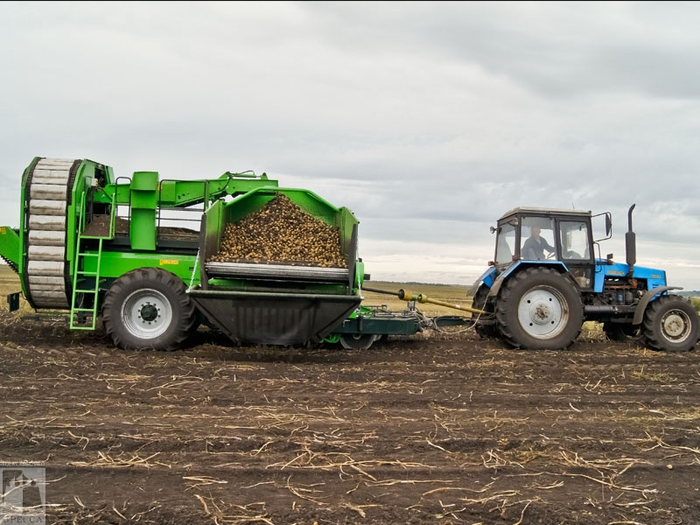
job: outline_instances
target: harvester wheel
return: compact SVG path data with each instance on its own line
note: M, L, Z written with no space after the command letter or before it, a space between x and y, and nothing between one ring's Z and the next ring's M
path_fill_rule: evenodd
M177 349L192 332L192 327L196 318L194 305L188 295L183 281L172 273L158 268L139 268L123 275L112 284L105 297L103 305L103 323L106 331L116 346L123 349L152 349L169 351Z
M700 319L698 313L688 300L680 296L672 295L665 295L651 302L646 310L643 323L643 330L646 337L646 342L649 347L656 350L673 351L677 352L691 350L698 341L700 330Z
M573 343L580 333L583 322L583 308L579 294L574 284L557 270L539 267L532 267L518 273L507 281L501 289L497 303L496 314L501 334L510 345L516 348L551 350L565 349Z
M378 336L373 334L344 334L340 336L340 342L344 349L366 350L369 349L378 338Z

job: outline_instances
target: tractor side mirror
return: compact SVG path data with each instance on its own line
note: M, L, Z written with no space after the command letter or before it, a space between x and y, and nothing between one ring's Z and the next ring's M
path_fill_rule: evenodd
M602 238L594 239L594 242L598 242L612 238L612 216L610 212L604 212L599 214L591 216L594 220L599 217L603 217L604 222L605 236ZM596 224L599 224L596 219ZM600 226L597 227L600 228Z

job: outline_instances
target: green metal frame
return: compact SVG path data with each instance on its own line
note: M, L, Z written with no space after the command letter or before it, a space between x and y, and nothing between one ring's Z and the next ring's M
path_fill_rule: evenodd
M20 237L18 231L9 227L4 226L0 228L0 256L16 271L18 271L21 261Z
M229 195L234 196L251 191L257 188L278 186L278 182L268 178L266 174L259 176L227 172L217 179L204 179L187 181L163 179L158 182L158 207L165 208L184 208L203 203L208 204L222 197ZM119 206L131 204L132 182L126 183L109 183L94 193L94 201L106 204L114 202Z
M100 274L106 284L110 285L113 280L130 271L139 268L146 267L163 268L183 279L184 283L189 283L195 267L196 255L169 254L165 255L151 252L141 252L143 253L113 251L103 248L101 256ZM97 271L97 263L92 257L85 260L85 271ZM195 277L195 284L199 284L199 278ZM88 251L87 254L96 254L96 251Z
M133 180L126 183L116 183L112 171L109 167L106 185L92 188L92 202L108 205L111 211L110 239L114 238L114 229L117 206L129 206L133 217L134 205L144 212L143 216L137 218L138 227L131 232L132 251L113 250L108 244L102 243L102 250L85 250L82 271L93 273L99 271L102 287L109 287L113 281L129 271L143 267L153 267L166 269L181 278L189 285L199 285L199 275L194 273L197 256L186 254L160 252L152 241L149 232L153 232L151 225L155 228L156 214L157 209L184 208L208 202L226 195L235 195L263 187L277 187L277 181L269 179L266 174L260 176L227 172L218 178L189 181L158 180L158 172L136 172ZM78 230L83 231L84 223Z
M100 179L99 175L103 175L105 182L113 179L112 168L84 158L76 172L73 187L68 189L72 197L67 208L66 245L66 259L69 265L69 271L72 278L76 268L76 260L77 238L84 228L86 216L85 201L88 192L94 191L94 181Z

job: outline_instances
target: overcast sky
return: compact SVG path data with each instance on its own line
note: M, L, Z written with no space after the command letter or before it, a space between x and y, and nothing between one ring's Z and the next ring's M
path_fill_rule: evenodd
M21 173L35 156L90 159L112 166L117 176L131 176L135 170L156 170L164 178L214 178L226 171L266 172L283 186L308 188L335 205L349 207L360 220L360 251L372 279L472 284L493 257L494 238L488 230L504 212L517 206L573 208L614 214L614 239L602 243L601 250L623 260L628 207L634 203L639 265L666 268L670 284L700 290L700 2L222 2L46 2L1 2L0 7L0 225L18 226Z

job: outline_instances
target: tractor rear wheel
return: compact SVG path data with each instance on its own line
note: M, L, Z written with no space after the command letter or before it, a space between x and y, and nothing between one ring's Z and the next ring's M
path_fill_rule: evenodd
M170 351L179 348L192 332L196 318L194 305L188 295L183 281L175 275L165 270L157 268L139 268L123 275L114 282L106 294L102 309L103 323L106 331L116 346L123 349L150 349Z
M680 296L672 295L664 295L653 301L648 306L644 316L643 329L647 345L651 348L657 350L681 352L691 350L698 341L700 330L700 319L698 313L688 300Z
M602 328L607 337L612 341L617 342L642 343L645 339L641 325L637 325L609 322L604 323Z
M578 290L568 278L554 269L538 267L533 267L522 271L513 276L502 286L497 303L496 314L501 335L514 348L553 350L565 349L571 345L580 333L583 323L583 308Z

